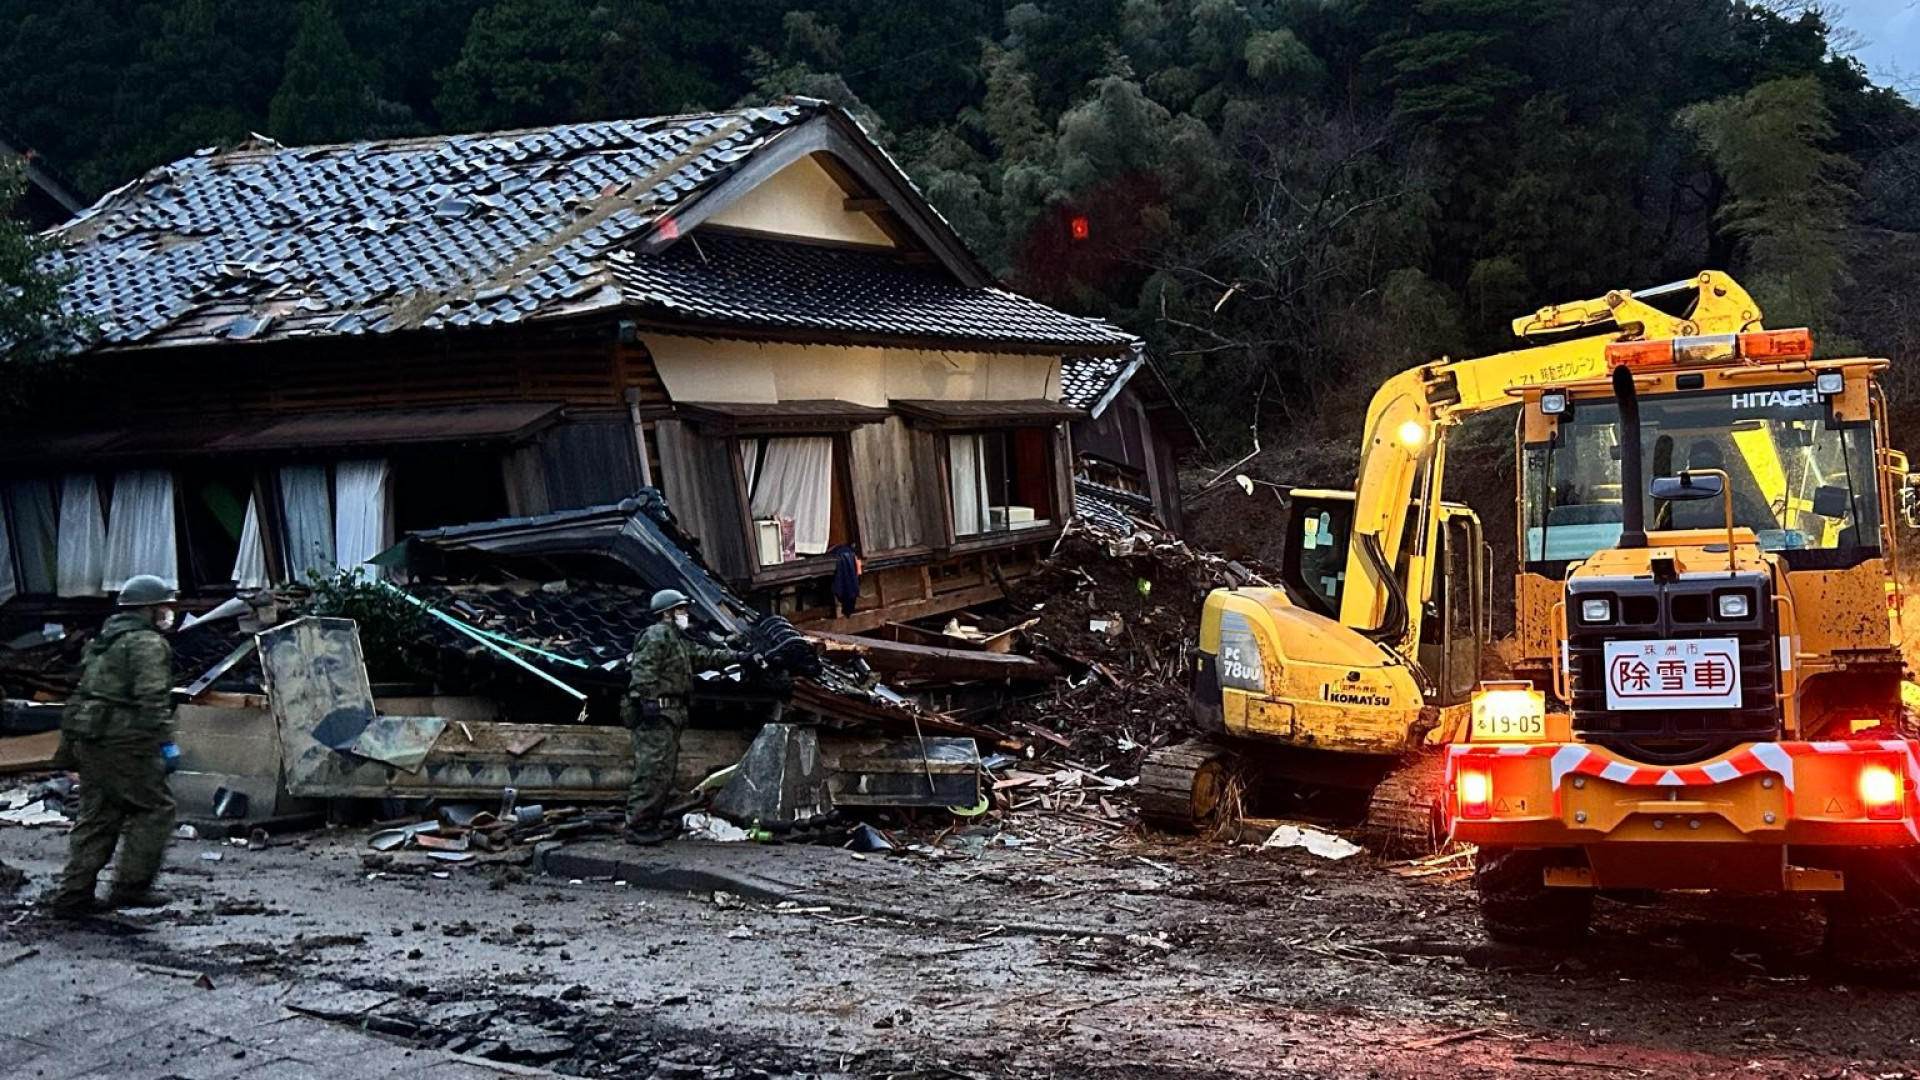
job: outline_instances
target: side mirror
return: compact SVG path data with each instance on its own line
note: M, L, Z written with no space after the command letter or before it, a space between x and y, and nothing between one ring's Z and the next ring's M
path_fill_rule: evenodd
M1816 489L1812 503L1812 512L1821 517L1835 519L1847 516L1851 510L1851 498L1847 488L1833 485L1823 485Z
M1723 494L1724 484L1720 474L1683 472L1677 476L1656 477L1651 484L1651 497L1657 501L1666 502L1693 501L1709 499Z
M1900 507L1903 519L1909 528L1920 529L1920 473L1906 473L1900 491Z

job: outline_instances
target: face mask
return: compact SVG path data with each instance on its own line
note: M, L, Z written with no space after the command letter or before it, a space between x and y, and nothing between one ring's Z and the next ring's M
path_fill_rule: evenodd
M155 621L157 628L164 632L173 630L176 619L176 614L172 608L162 608L157 614Z
M672 617L674 625L681 630L686 630L689 625L689 616L685 611L675 612Z

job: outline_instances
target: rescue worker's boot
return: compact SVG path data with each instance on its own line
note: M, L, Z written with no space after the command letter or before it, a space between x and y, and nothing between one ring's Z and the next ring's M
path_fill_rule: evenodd
M58 893L46 904L46 913L50 918L70 920L85 918L100 912L104 909L91 892L69 892L63 891Z
M680 832L678 824L661 820L630 822L622 829L622 835L626 842L639 846L659 846L676 837Z
M166 907L174 899L172 895L148 885L144 886L123 888L116 884L109 892L106 903L109 908L118 909L128 908L137 909Z

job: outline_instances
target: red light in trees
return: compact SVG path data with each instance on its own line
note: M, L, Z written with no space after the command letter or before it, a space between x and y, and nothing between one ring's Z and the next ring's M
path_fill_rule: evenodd
M1090 225L1088 217L1083 214L1075 214L1070 220L1070 232L1073 239L1077 241L1086 240L1090 234Z

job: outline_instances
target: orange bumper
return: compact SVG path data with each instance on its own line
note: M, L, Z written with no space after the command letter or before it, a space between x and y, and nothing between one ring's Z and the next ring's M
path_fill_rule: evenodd
M1451 838L1484 846L1585 847L1596 874L1606 868L1659 862L1635 873L1599 873L1608 880L1580 880L1577 873L1558 883L1645 887L1715 887L1713 864L1719 859L1773 861L1784 868L1786 847L1920 845L1920 741L1875 740L1854 742L1748 743L1709 761L1678 767L1648 766L1588 744L1456 744L1448 749L1447 806ZM1793 883L1790 871L1784 887L1838 887Z

